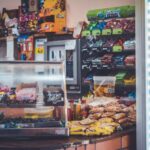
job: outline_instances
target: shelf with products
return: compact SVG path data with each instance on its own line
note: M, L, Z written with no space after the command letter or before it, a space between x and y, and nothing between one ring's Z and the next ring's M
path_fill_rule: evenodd
M107 75L107 71L117 71L115 70L120 71L130 71L135 70L135 66L134 65L130 66L126 66L123 64L119 65L121 64L115 66L110 64L97 64L93 63L95 64L91 63L82 63L82 67L83 73L86 72L95 72L96 75L98 71L99 73L101 72L105 72L106 76Z
M115 51L117 52L112 51L112 48L84 48L86 49L82 49L83 54L86 53L84 54L89 53L92 55L92 53L95 53L99 55L110 54L115 54L113 55L122 54L135 54L135 49L129 49L131 50L125 49L119 51Z
M90 22L88 26L86 26L82 32L82 37L93 36L97 36L106 37L110 36L113 37L117 36L119 37L120 35L125 36L130 35L134 35L135 27L135 22L134 18L129 18L131 19L113 19L105 21L105 20L96 21L94 22L95 21Z
M92 36L96 38L104 38L102 39L109 38L119 38L122 37L123 38L132 37L130 38L135 37L135 33L133 32L125 32L127 33L115 34L110 33L112 34L105 34L107 35L102 34L96 35L89 35L83 36L82 34L82 38L86 40L88 38L92 37Z
M58 136L56 135L64 136L68 136L68 129L66 125L67 124L66 103L66 98L65 77L63 63L61 62L52 62L16 61L0 61L0 68L1 72L0 75L1 79L0 86L0 102L1 100L0 108L1 106L0 113L0 137L4 135L5 137L9 136L16 137L16 131L18 132L17 137L26 137L42 135L43 136ZM29 133L28 131L32 131Z
M124 52L128 51L126 52L134 51L135 49L135 38L128 35L127 37L123 38L122 36L115 38L114 38L107 36L110 38L102 38L101 36L97 37L96 38L92 36L93 37L87 38L82 38L82 44L81 46L82 52L87 52L85 51L89 52L93 51L98 52L108 52L112 53L110 52L116 53L120 52Z
M135 53L136 55L135 46L135 19L133 14L128 16L129 17L118 17L114 18L114 16L109 16L102 18L98 18L94 20L90 20L90 22L84 30L83 29L82 36L81 54L82 58L82 72L83 80L82 85L84 86L84 90L87 87L89 90L88 85L93 86L89 84L94 84L93 78L90 82L88 82L88 78L96 76L115 76L118 72L118 74L124 71L129 72L130 72L131 76L135 76ZM115 86L115 87L119 87L122 89L127 89L127 88L136 90L135 89L135 79L133 85L131 79L126 79L124 83L118 84L117 80ZM118 92L115 92L116 96L118 95ZM109 9L104 10L109 12ZM134 6L133 8L132 12L134 10ZM123 8L119 8L117 9L121 9ZM116 10L111 9L114 11Z
M83 76L82 81L82 85L84 88L84 92L90 90L91 93L93 90L94 77L98 77L102 76L103 77L109 78L107 77L114 77L116 78L114 86L115 88L115 94L116 96L120 96L122 95L123 97L123 94L127 96L128 93L134 91L135 91L136 87L135 73L135 71L134 70L128 71L124 70L120 71L115 70L112 74L112 71L108 70L105 70L105 72L103 71L97 71L97 72L93 71L92 73L92 70L90 73L88 72L84 74L85 78ZM94 75L93 77L93 73L94 72L94 74ZM104 78L103 81L105 81ZM131 73L128 73L129 72Z

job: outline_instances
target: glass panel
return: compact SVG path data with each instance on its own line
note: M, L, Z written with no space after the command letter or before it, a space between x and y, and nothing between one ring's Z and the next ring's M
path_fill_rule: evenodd
M64 67L63 63L52 63L48 62L42 63L21 63L17 62L15 63L0 63L0 122L0 128L31 128L61 127L65 127L66 116L65 111L65 99L66 101L65 92L65 80Z

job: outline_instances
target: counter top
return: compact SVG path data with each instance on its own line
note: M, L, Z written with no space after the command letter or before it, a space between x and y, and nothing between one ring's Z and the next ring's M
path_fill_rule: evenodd
M19 150L46 150L61 149L65 149L69 147L82 145L91 144L99 142L101 142L115 138L126 135L131 133L135 133L136 132L136 128L135 127L133 128L122 131L119 131L109 136L103 136L97 137L99 136L94 137L76 136L72 136L64 138L51 138L33 139L14 139L8 140L0 139L0 150L10 150L8 149L14 150L12 149Z

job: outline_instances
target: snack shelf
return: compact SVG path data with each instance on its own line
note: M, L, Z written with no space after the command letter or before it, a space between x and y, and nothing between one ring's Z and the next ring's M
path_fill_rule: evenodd
M136 86L135 84L130 85L120 84L116 84L116 87L120 87L129 88L134 88L135 90Z
M135 49L129 49L131 50L124 49L120 51L116 52L113 52L111 47L109 50L104 50L104 49L100 47L95 47L97 48L86 48L82 49L82 52L92 52L90 51L96 52L100 54L135 54L136 50L135 52Z
M136 88L136 85L135 84L129 85L121 84L117 84L114 86L119 87L132 88ZM88 82L82 82L82 84L87 85L91 84Z
M135 54L136 50L135 52L135 49L129 49L131 50L124 49L121 51L117 52L113 52L111 47L110 50L103 50L103 48L88 48L90 49L87 48L85 49L83 49L82 52L87 51L95 51L101 54Z
M108 21L114 19L118 20L127 19L134 19L135 17L136 16L131 16L129 17L116 17L106 18L100 19L96 18L96 17L91 19L89 18L88 17L88 21Z
M129 33L131 32L128 33L118 34L104 35L100 35L100 37L104 37L105 39L105 37L109 38L113 37L111 38L116 38L114 37L119 38L122 37L120 38L127 37L129 38L130 37L135 37L135 33Z
M36 106L36 104L10 104L0 103L0 107L3 108L35 108Z
M127 33L117 34L103 35L99 35L95 37L97 38L130 38L135 37L135 33L129 33L131 32ZM88 37L81 37L84 39L88 39L92 37L94 38L94 36L90 36Z
M84 71L89 69L90 68L90 71L94 70L103 71L108 71L106 70L113 71L117 71L115 70L120 71L126 71L135 70L135 67L127 67L129 66L121 67L107 67L97 68L93 68L89 66L90 67L87 67L82 66L82 70Z
M9 119L11 118L7 119L9 118L5 119L4 117L4 119L0 121L0 129L10 129L8 128L16 129L21 128L19 129L32 128L48 127L65 127L65 123L64 125L63 121L53 120L55 119L44 118L40 118L36 117L36 120L34 116L34 118L29 117L31 118L24 117L26 118L23 118L19 117L21 118L17 118L13 119L14 118ZM3 114L1 114L1 119L3 118Z

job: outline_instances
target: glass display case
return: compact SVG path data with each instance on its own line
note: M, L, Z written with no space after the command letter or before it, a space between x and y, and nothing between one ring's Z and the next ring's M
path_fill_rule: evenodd
M13 61L7 62L1 61L0 64L0 137L26 137L34 136L38 137L49 136L68 136L69 134L68 128L66 127L67 121L66 96L66 89L64 68L64 64L61 62L29 62Z

